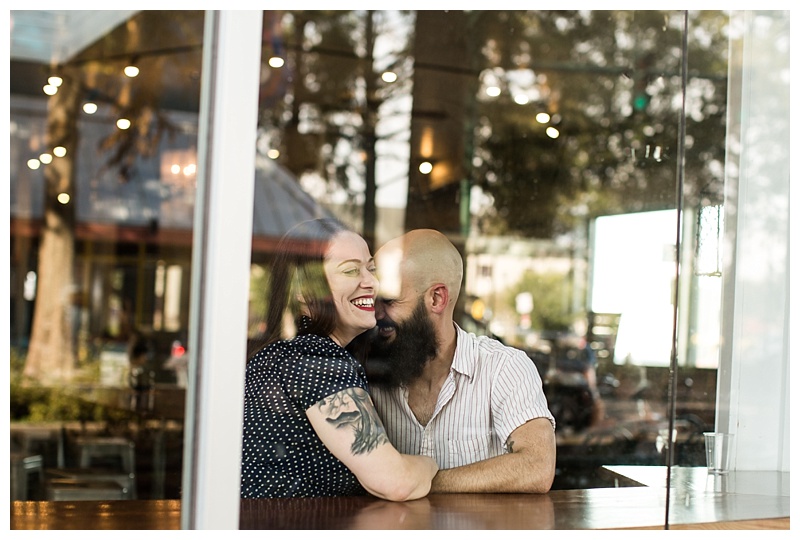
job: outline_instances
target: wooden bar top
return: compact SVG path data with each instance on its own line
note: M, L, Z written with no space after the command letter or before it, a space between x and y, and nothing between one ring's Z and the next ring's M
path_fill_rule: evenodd
M240 529L416 530L491 529L517 530L554 529L665 529L667 494L663 486L643 486L576 490L561 490L539 495L515 494L432 494L422 499L403 503L384 501L370 496L356 497L277 499L250 499L241 501ZM714 482L700 486L696 470L682 473L691 481L676 481L670 492L670 529L698 528L747 529L758 528L789 529L790 508L788 490L788 473L776 473L786 484L775 493L763 485L757 489L747 488L746 476L730 476L728 483L737 485L737 490L719 489ZM11 530L72 529L180 529L180 500L136 500L132 501L78 502L16 501L11 504Z

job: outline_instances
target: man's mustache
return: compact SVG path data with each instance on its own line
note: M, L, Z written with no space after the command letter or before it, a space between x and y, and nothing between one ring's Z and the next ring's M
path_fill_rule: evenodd
M376 321L376 327L379 329L384 329L388 328L395 329L395 331L398 327L398 325L392 321L388 319L381 319Z

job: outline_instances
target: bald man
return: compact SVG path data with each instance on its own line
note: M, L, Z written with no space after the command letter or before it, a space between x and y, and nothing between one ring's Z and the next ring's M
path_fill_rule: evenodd
M386 372L381 380L370 379L372 398L392 442L401 453L429 455L436 460L440 468L433 481L431 492L516 492L545 493L551 489L555 471L555 421L548 408L540 377L534 364L523 351L506 346L494 339L465 332L453 321L454 310L461 286L463 267L461 255L445 235L430 229L418 229L388 242L375 253L381 287L377 309L378 328L371 341L368 365L383 361Z

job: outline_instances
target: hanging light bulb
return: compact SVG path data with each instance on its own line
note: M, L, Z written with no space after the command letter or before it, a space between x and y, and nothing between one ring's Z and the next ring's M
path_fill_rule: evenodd
M123 73L128 77L132 78L137 77L140 71L137 66L139 59L138 55L133 57L123 70Z

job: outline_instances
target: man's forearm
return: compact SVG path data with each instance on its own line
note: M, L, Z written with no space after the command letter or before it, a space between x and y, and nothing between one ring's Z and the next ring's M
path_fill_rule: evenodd
M500 493L504 492L545 493L549 491L553 481L554 469L548 460L541 460L523 453L510 453L468 465L439 471L432 481L431 492L447 493L446 492Z
M545 493L550 490L555 476L556 446L555 435L549 420L545 418L537 418L527 422L513 431L506 442L508 453L464 466L439 471L432 481L431 492L494 492Z

